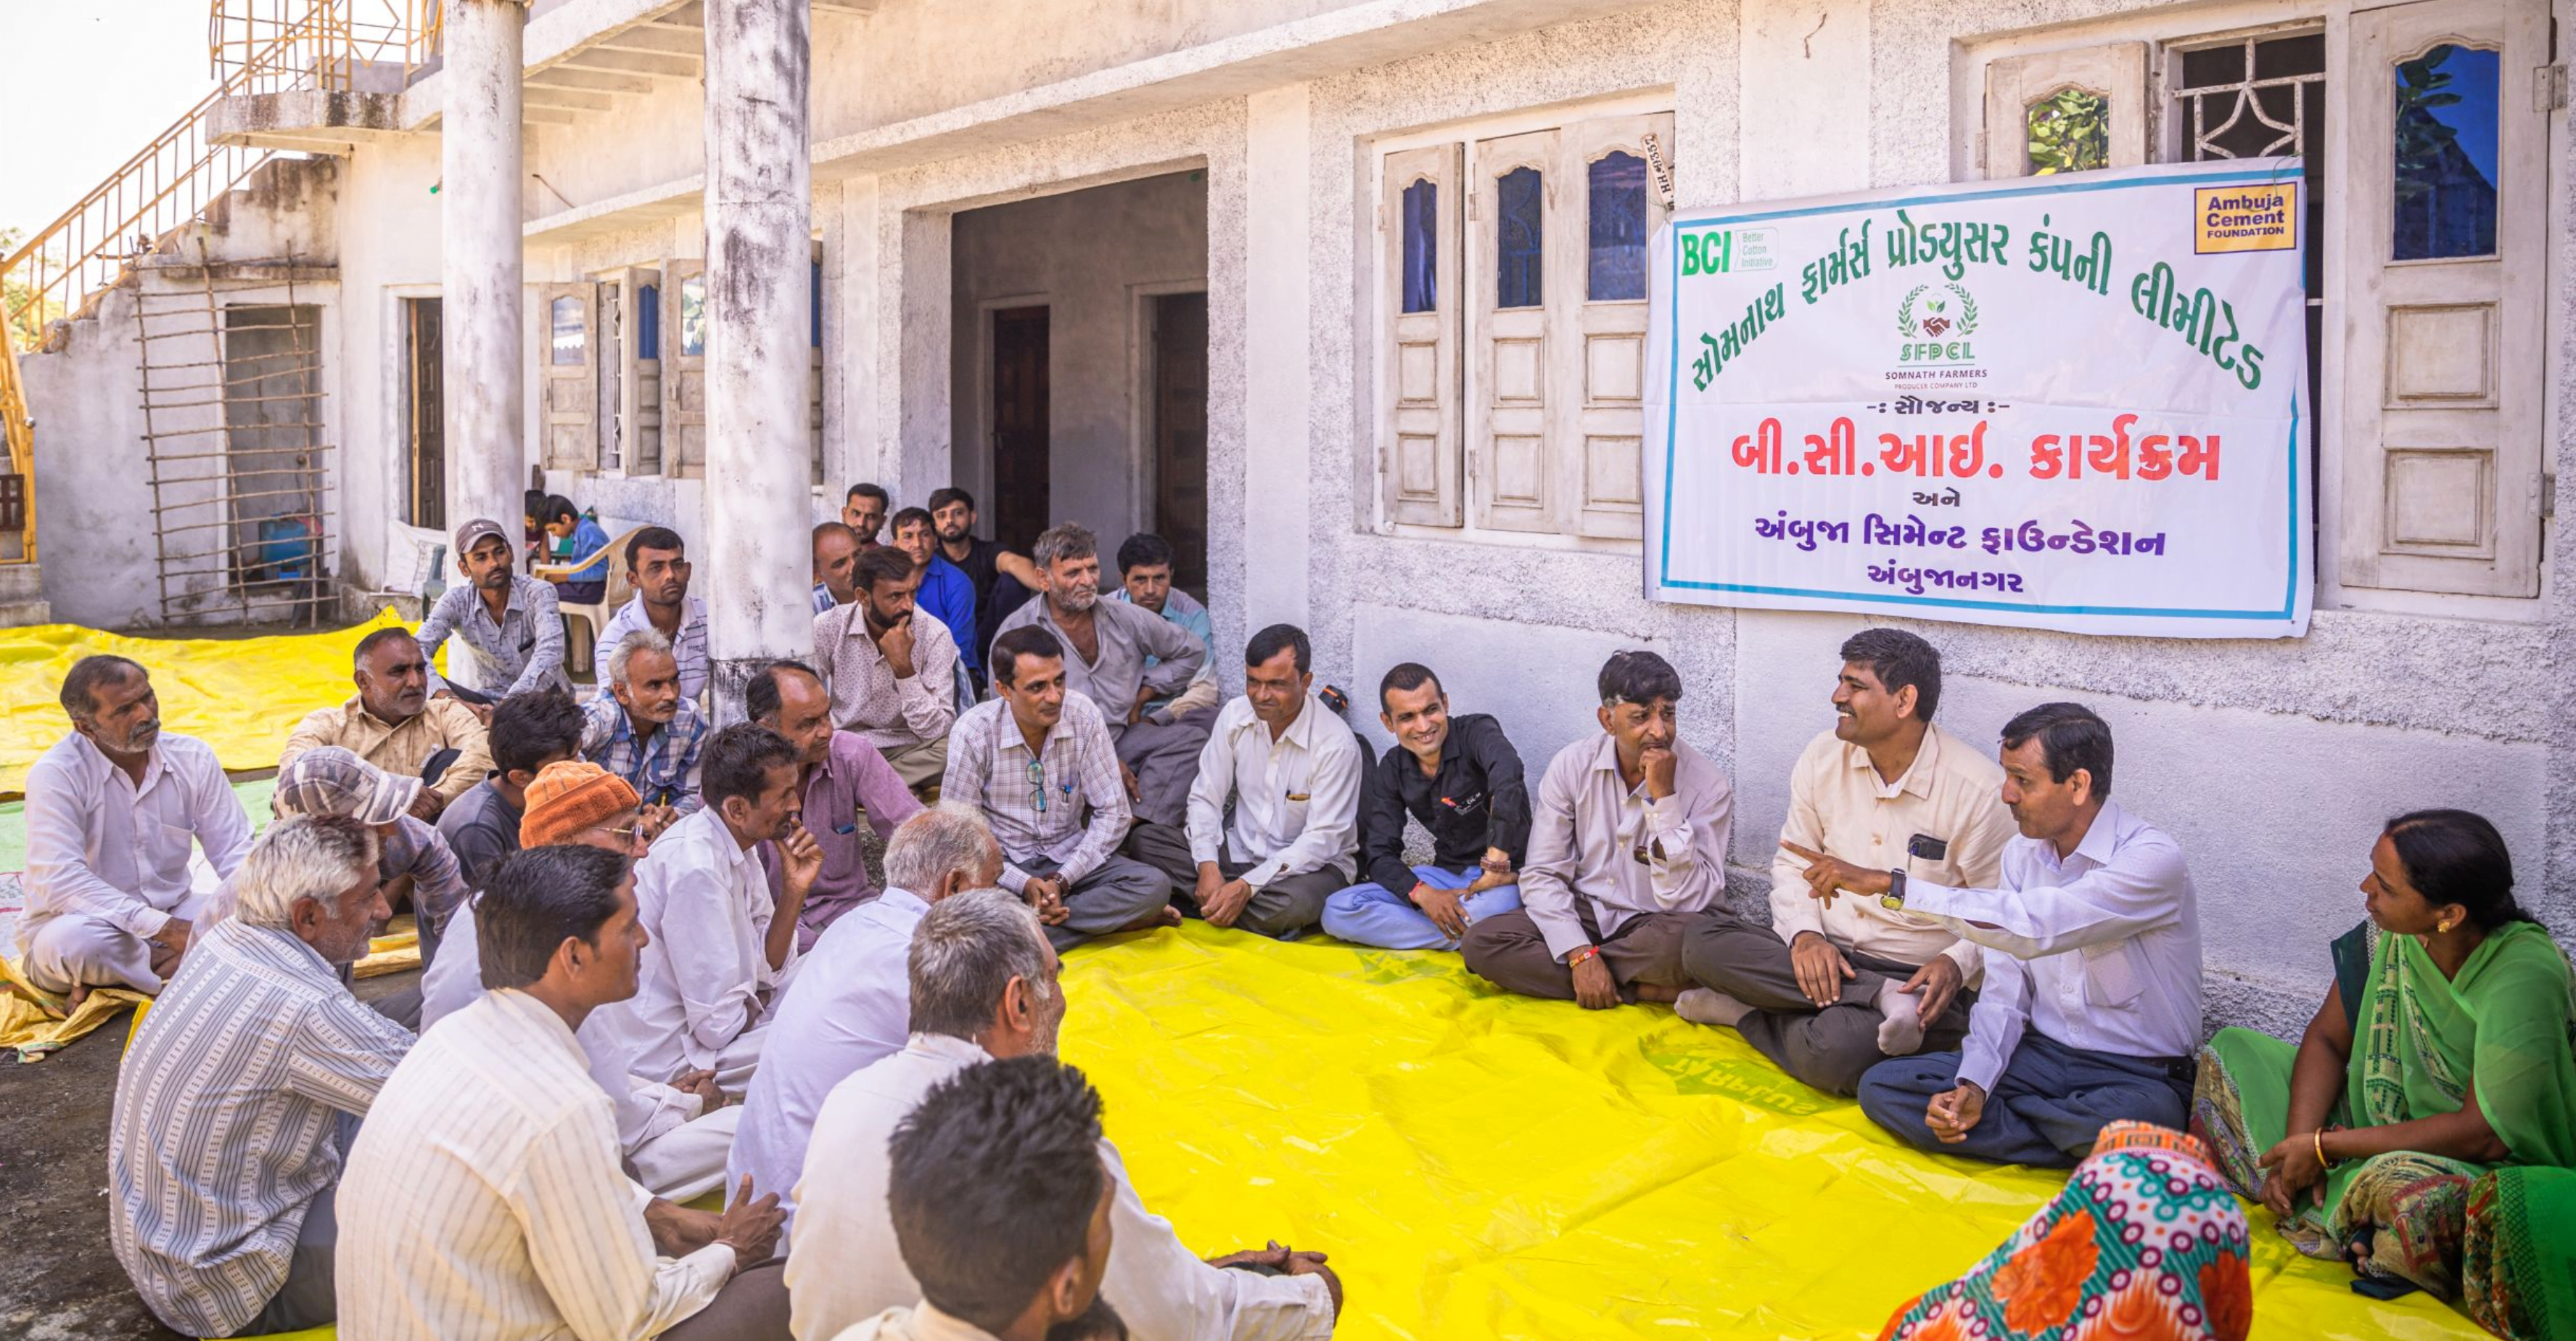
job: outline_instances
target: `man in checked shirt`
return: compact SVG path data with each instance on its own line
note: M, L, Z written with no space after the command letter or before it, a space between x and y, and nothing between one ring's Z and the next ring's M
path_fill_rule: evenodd
M1004 632L993 644L990 668L996 696L959 716L949 742L942 799L979 808L1005 851L1002 884L1037 908L1050 940L1061 950L1099 934L1178 922L1170 908L1170 884L1163 872L1115 853L1132 820L1130 803L1102 710L1086 696L1067 693L1064 648L1053 633L1040 626L1027 625Z

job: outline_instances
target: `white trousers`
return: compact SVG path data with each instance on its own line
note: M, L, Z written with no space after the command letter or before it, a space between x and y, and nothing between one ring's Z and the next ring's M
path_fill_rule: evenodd
M27 933L24 971L35 986L50 993L67 994L77 985L97 987L129 987L147 994L158 994L164 982L151 968L152 945L120 927L84 912L57 913ZM174 917L196 923L209 895L192 891L168 912Z
M636 1180L658 1196L683 1203L718 1187L723 1183L728 1152L744 1109L734 1103L642 1143L627 1156Z

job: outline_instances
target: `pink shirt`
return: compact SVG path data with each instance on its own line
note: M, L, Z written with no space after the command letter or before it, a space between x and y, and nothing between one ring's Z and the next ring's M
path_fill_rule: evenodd
M1519 882L1526 910L1557 959L1590 942L1577 910L1588 904L1603 938L1612 936L1632 918L1662 912L1695 912L1715 904L1723 893L1731 814L1731 787L1724 773L1696 749L1678 741L1674 794L1650 801L1642 783L1633 790L1624 784L1618 768L1615 738L1605 734L1564 747L1552 760L1537 791L1527 858Z
M874 746L855 731L836 731L825 760L809 775L803 801L803 823L823 850L823 867L799 914L798 949L809 949L825 927L851 909L876 898L879 892L869 875L861 853L861 823L871 827L881 840L889 840L896 826L924 808ZM775 843L763 842L757 849L773 895L783 892L783 875Z

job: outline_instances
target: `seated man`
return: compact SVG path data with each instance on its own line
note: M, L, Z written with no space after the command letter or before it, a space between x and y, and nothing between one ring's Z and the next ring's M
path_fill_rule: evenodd
M1282 623L1259 631L1246 646L1246 696L1227 703L1216 719L1189 797L1187 832L1144 821L1135 826L1126 849L1172 878L1176 905L1218 927L1237 926L1275 938L1294 938L1316 922L1328 897L1352 881L1363 760L1349 727L1311 696L1310 644L1303 631Z
M500 523L478 518L456 529L455 563L466 583L448 587L429 611L415 635L433 694L449 696L486 708L501 697L546 688L570 689L564 670L564 630L555 589L547 582L514 574L514 552ZM435 669L435 657L451 635L459 637L474 652L480 675L443 677Z
M427 658L411 631L389 626L367 635L356 647L353 659L356 694L340 706L312 711L293 729L277 763L282 768L302 751L325 746L341 746L388 773L421 778L427 783L414 803L413 814L434 824L447 804L481 781L491 769L487 731L475 709L452 697L430 698L427 682Z
M851 529L854 539L861 550L878 547L880 532L891 506L890 494L881 486L867 481L849 486L840 520Z
M832 701L832 720L841 730L855 733L874 745L906 783L918 791L937 779L946 763L949 733L957 717L954 677L959 654L952 633L935 618L917 618L914 597L919 578L908 555L893 546L864 553L857 566L859 600L816 616L813 626L818 660Z
M583 516L570 500L560 495L550 495L544 505L543 529L557 548L561 562L574 567L569 575L551 580L561 586L560 600L579 605L595 604L603 598L608 576L607 561L589 562L609 548L609 539L596 520Z
M79 1000L101 985L157 993L189 947L192 929L211 891L194 888L190 870L191 848L201 848L217 877L231 877L251 844L251 826L212 749L194 738L161 732L156 694L142 665L121 657L94 654L76 663L63 682L58 698L74 729L33 763L26 780L26 911L18 921L17 946L25 973L38 989Z
M972 637L959 633L959 641L988 650L1003 619L1018 609L1043 583L1036 566L1029 559L972 533L978 520L975 501L968 491L953 485L933 491L927 502L939 543L939 552L968 576L974 590L977 625Z
M1174 557L1170 544L1157 534L1139 531L1122 543L1115 557L1122 585L1109 597L1156 613L1199 641L1208 658L1182 694L1149 701L1144 708L1148 717L1167 720L1216 707L1220 696L1214 675L1213 626L1205 606L1172 584ZM1150 671L1160 660L1150 655L1145 663Z
M625 548L635 595L610 616L598 635L592 664L602 665L628 634L648 628L665 638L677 666L681 697L703 705L710 678L706 608L702 600L688 595L692 569L681 536L664 526L647 526L630 535Z
M621 1152L633 1178L659 1196L686 1200L717 1187L742 1109L730 1105L708 1069L686 1073L666 1083L633 1075L633 1007L631 999L596 1007L576 1032L594 1080L611 1099ZM625 781L591 764L572 761L548 764L527 787L524 816L510 851L566 844L596 847L632 860L646 852L635 794ZM469 1005L484 992L471 900L455 914L446 950L422 973L422 1031ZM484 884L497 864L485 868Z
M825 522L813 527L811 542L812 576L812 612L819 615L855 599L855 565L862 548L852 528L842 522Z
M899 825L924 807L876 749L860 736L833 729L828 695L813 669L796 661L775 661L755 671L745 688L745 709L751 720L783 736L797 751L802 824L822 852L823 868L804 902L797 933L800 951L811 948L822 931L843 915L879 896L864 860L861 825L868 825L880 842L889 841ZM783 893L783 868L777 843L763 843L758 852L774 893Z
M768 728L744 721L718 731L708 745L704 776L707 805L652 839L651 851L638 866L635 883L640 922L649 934L629 1037L637 1076L666 1083L696 1071L713 1071L717 1085L737 1090L751 1078L765 1038L765 1022L797 961L797 918L821 866L821 851L799 822L803 796L794 747ZM766 840L780 843L784 889L775 897L753 848Z
M803 1170L814 1119L825 1098L843 1078L902 1049L909 1034L910 1004L905 966L907 950L925 913L952 895L995 887L1002 865L1001 850L980 817L962 807L946 806L914 815L898 829L884 852L888 889L880 898L834 924L807 954L798 989L780 1003L761 1062L745 1096L741 1126L726 1164L728 1186L749 1177L755 1185L785 1192ZM796 1219L794 1198L781 1196L790 1236Z
M459 862L439 831L407 811L421 783L418 779L387 774L337 746L303 751L278 772L270 805L279 819L297 816L347 818L370 827L379 842L379 888L390 906L407 893L413 907L423 966L434 963L442 932L468 892Z
M1759 925L1719 908L1693 926L1684 943L1684 966L1699 987L1683 992L1675 1008L1686 1020L1738 1028L1749 1043L1794 1078L1836 1094L1854 1094L1862 1074L1887 1056L1956 1048L1966 1033L1980 951L1933 919L1859 898L1824 904L1810 897L1802 864L1784 849L1774 859L1770 926ZM1920 637L1900 630L1870 628L1845 641L1834 693L1835 725L1809 742L1792 771L1789 814L1780 841L1838 856L1863 869L1905 868L1910 878L1951 886L1992 887L2011 828L2010 816L1996 797L2003 774L1988 758L1932 723L1941 692L1939 653Z
M1321 917L1324 931L1344 941L1393 949L1456 949L1467 928L1484 918L1522 908L1517 871L1526 853L1530 829L1530 805L1521 758L1495 718L1480 713L1451 718L1446 692L1430 668L1408 661L1389 670L1381 683L1381 722L1401 747L1387 752L1364 775L1360 816L1362 875L1368 880L1329 897ZM1421 823L1432 839L1433 862L1409 868L1404 860L1407 815Z
M976 1338L1037 1337L1058 1341L1127 1335L1102 1280L1113 1254L1114 1185L1099 1156L1101 1100L1079 1071L1046 1058L1025 1058L974 1066L938 1086L894 1132L887 1159L888 1218L905 1267L919 1282L920 1302L890 1309L841 1333L841 1341L968 1341Z
M946 899L925 914L908 951L912 1033L903 1050L858 1071L832 1089L815 1121L796 1198L801 1209L789 1245L787 1276L797 1341L829 1341L843 1329L922 1296L889 1209L889 1139L940 1082L990 1059L1053 1057L1066 1007L1057 954L1035 930L1029 909L995 893L973 892ZM1102 1138L1094 1142L1114 1187L1113 1238L1104 1285L1141 1337L1194 1341L1253 1341L1257 1338L1319 1338L1330 1334L1340 1306L1340 1283L1320 1254L1278 1247L1203 1262L1182 1244L1169 1222L1144 1208L1114 1147Z
M120 1067L108 1144L112 1248L155 1317L194 1338L285 1332L328 1324L334 1317L335 1184L342 1166L341 1118L363 1118L414 1039L411 1033L355 1000L338 973L366 953L372 922L390 915L379 889L375 836L356 820L289 817L255 842L236 875L236 914L201 935L182 975L138 1024Z
M527 789L547 766L575 758L584 728L585 716L566 693L550 690L516 693L495 705L488 726L494 771L443 811L437 828L457 857L467 888L480 889L491 868L520 846L519 835L527 802Z
M1069 522L1042 533L1033 549L1046 582L1044 594L1001 621L1002 632L1024 627L1043 628L1072 653L1065 659L1069 689L1096 705L1116 746L1118 763L1129 775L1138 818L1176 828L1184 826L1189 795L1212 723L1203 717L1181 722L1147 717L1146 705L1154 699L1181 696L1208 660L1201 642L1154 614L1129 603L1099 601L1100 561L1092 532Z
M2047 1167L2072 1167L2087 1155L2104 1125L2126 1119L2180 1129L2188 1119L2201 1032L2202 966L2194 890L2182 852L2173 838L2110 802L2114 742L2105 722L2079 705L2052 702L2021 713L2002 730L2003 799L2021 830L2004 848L1999 889L1950 888L1894 870L1872 870L1792 844L1787 849L1810 863L1804 880L1819 900L1847 891L1930 917L1983 948L1984 985L1962 1050L1884 1060L1862 1076L1860 1103L1871 1119L1920 1149Z
M959 658L979 687L982 682L981 646L974 637L977 615L974 586L965 573L939 552L929 512L919 508L907 508L895 514L891 524L893 545L913 559L918 579L915 606L936 618L950 633L958 648Z
M1045 628L1029 627L1009 631L995 641L991 661L997 698L978 704L957 720L942 788L943 799L979 809L1006 854L1001 885L1029 901L1047 924L1048 935L1060 949L1111 931L1160 924L1169 912L1170 882L1160 871L1115 853L1130 824L1129 798L1118 774L1115 752L1097 706L1067 690L1064 649Z
M1468 969L1508 990L1533 996L1575 1000L1586 1009L1610 1008L1632 1000L1671 1001L1688 984L1680 959L1684 932L1696 915L1722 899L1732 793L1725 774L1677 735L1681 678L1659 654L1627 650L1611 656L1598 675L1600 739L1570 743L1553 758L1536 795L1527 863L1519 881L1525 909L1486 917L1468 929L1461 946Z
M610 1102L591 1079L577 1033L590 1011L634 993L646 933L639 922L626 858L587 847L550 845L512 854L493 874L476 908L485 994L425 1035L385 1084L352 1148L341 1186L346 1206L367 1208L343 1225L336 1260L342 1335L376 1341L568 1337L682 1341L778 1335L786 1308L777 1270L760 1266L774 1251L780 1218L773 1197L748 1194L720 1216L646 1199L620 1170Z
M677 819L697 812L705 804L701 794L701 754L709 729L707 717L682 689L679 668L669 643L656 629L638 628L620 639L603 663L608 691L594 696L584 708L579 756L623 777L644 801L647 835L659 832Z

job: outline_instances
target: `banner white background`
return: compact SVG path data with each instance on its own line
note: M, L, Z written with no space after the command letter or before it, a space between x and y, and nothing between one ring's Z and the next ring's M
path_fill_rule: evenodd
M2098 633L2241 638L2301 636L2309 618L2314 566L2302 270L2304 182L2297 159L2161 167L1898 191L1681 214L1655 238L1646 472L1646 590L1652 599L1758 608L1847 610Z

